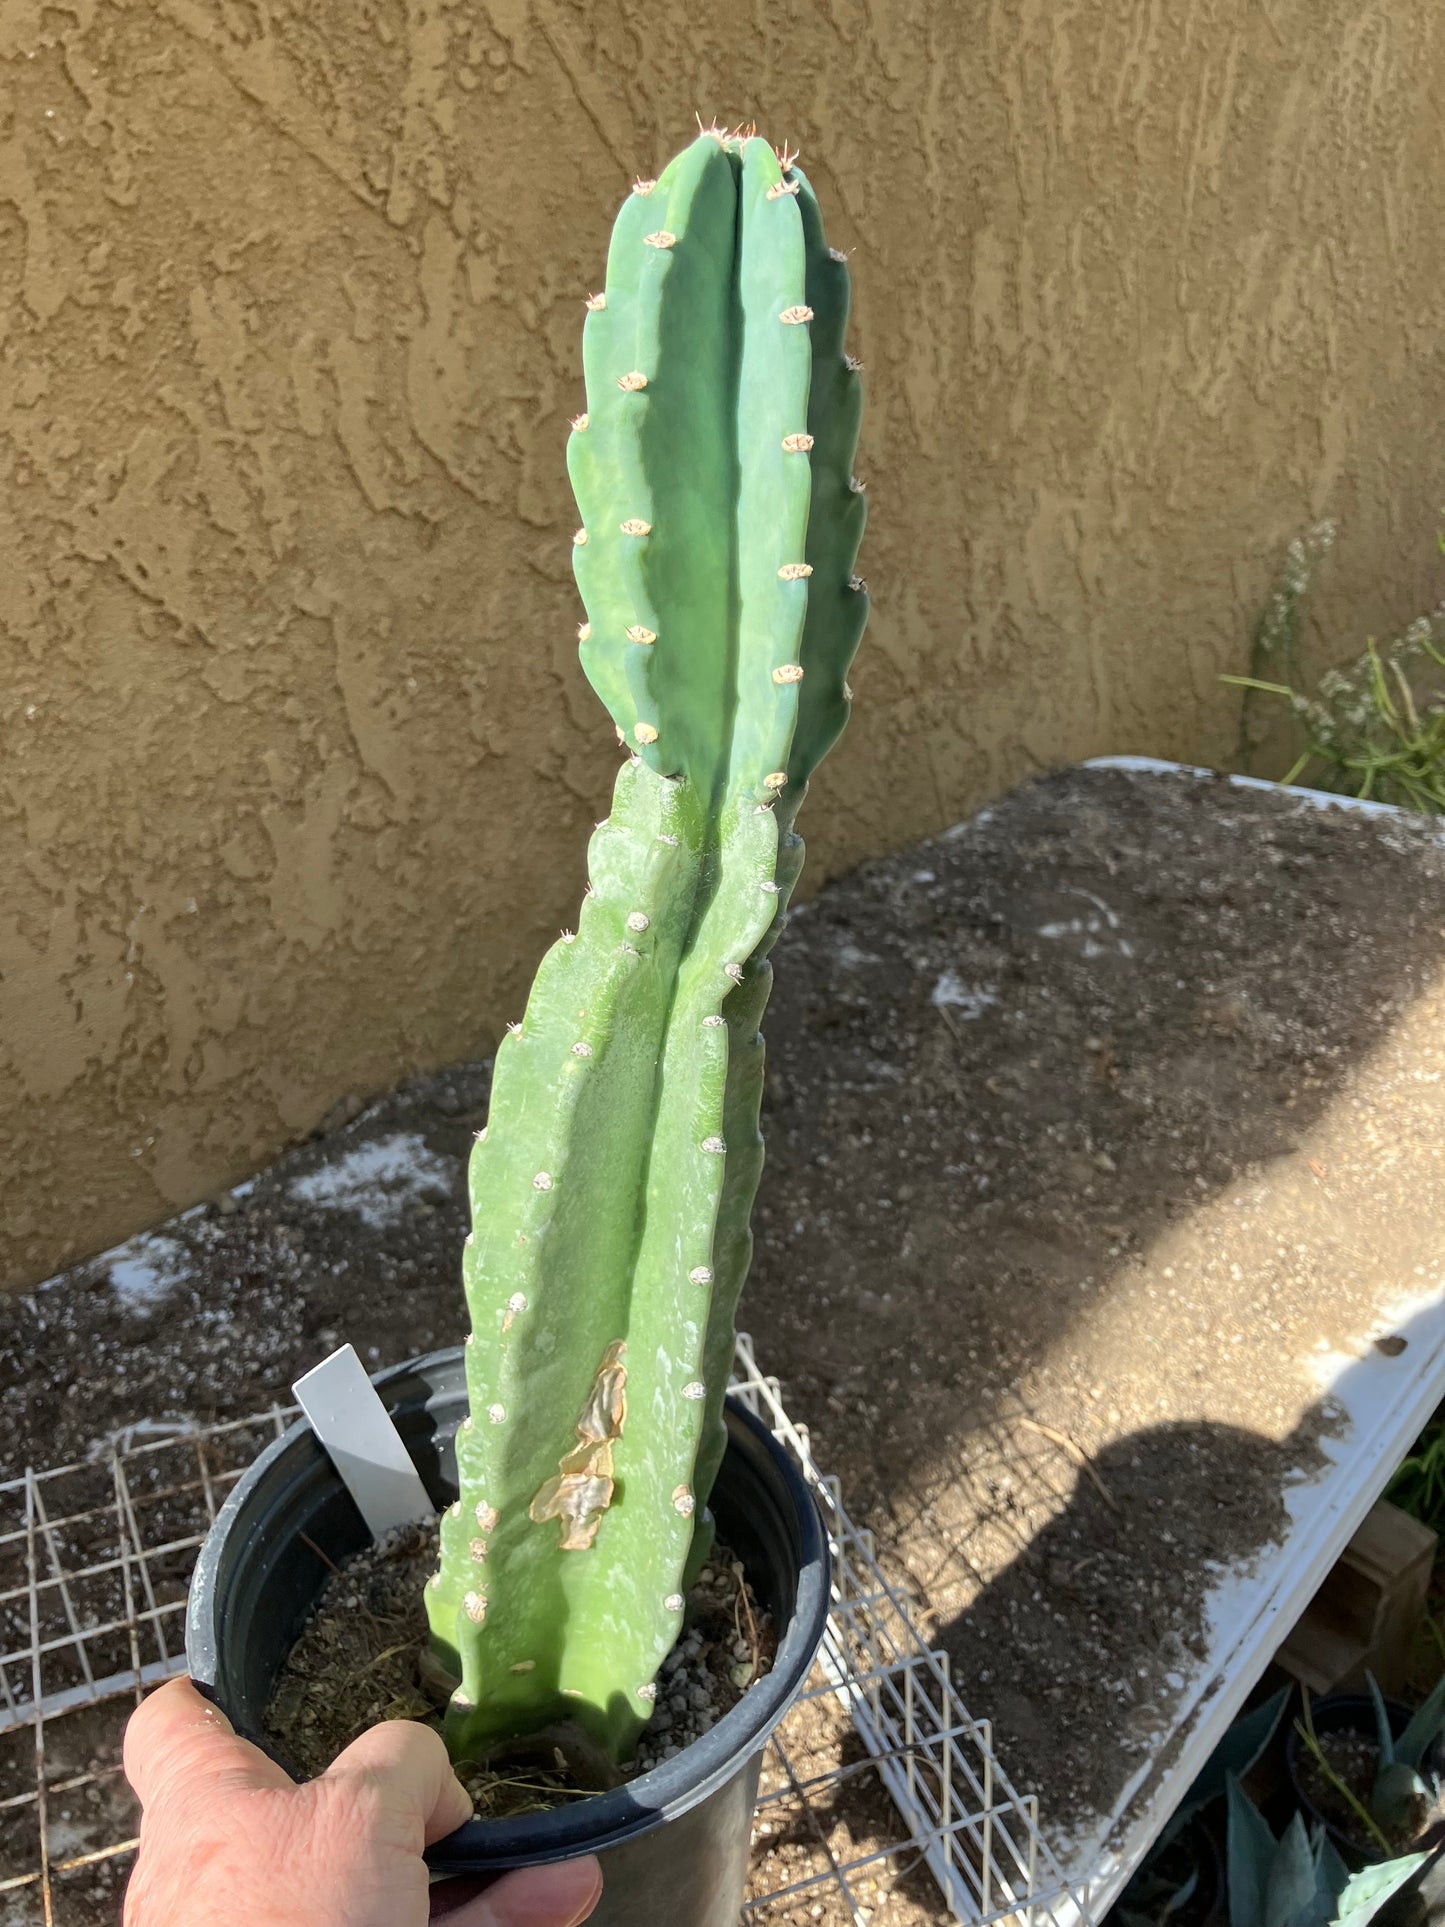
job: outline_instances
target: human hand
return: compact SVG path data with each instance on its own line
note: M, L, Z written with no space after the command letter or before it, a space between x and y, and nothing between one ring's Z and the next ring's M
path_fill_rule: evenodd
M429 1881L422 1850L471 1816L471 1801L455 1777L439 1735L411 1721L383 1722L353 1742L320 1779L298 1786L258 1748L236 1736L227 1719L184 1678L159 1687L132 1715L125 1737L123 1768L143 1807L138 1858L125 1895L124 1927L424 1927L429 1917ZM592 1913L601 1891L601 1872L594 1858L508 1873L458 1910L444 1912L448 1927L575 1927Z

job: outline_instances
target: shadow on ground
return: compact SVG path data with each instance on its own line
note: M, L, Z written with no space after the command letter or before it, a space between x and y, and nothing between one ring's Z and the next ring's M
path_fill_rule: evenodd
M1342 1335L1398 1272L1437 1202L1438 1175L1399 1166L1393 1220L1350 1243L1359 1213L1346 1180L1326 1171L1332 1219L1303 1162L1341 1095L1434 980L1445 926L1445 863L1429 834L1208 782L1072 770L1030 784L958 832L840 878L799 914L777 949L778 986L769 1016L768 1159L744 1320L828 1467L924 1593L962 1663L967 1697L995 1714L1017 1778L1069 1805L1047 1762L1062 1727L1091 1719L1104 1744L1069 1766L1076 1796L1104 1799L1124 1735L1190 1644L1167 1602L1170 1574L1245 1555L1280 1525L1280 1481L1319 1450L1296 1426L1312 1400L1301 1365L1335 1304ZM137 1419L235 1414L266 1403L341 1336L386 1363L455 1339L466 1148L485 1116L486 1068L466 1065L409 1087L232 1195L0 1309L0 1461L56 1460ZM1441 1141L1434 1084L1402 1097L1396 1138ZM1089 1680L1124 1683L1081 1709ZM1129 1678L1145 1632L1150 1676ZM1112 1503L1078 1469L1087 1457Z

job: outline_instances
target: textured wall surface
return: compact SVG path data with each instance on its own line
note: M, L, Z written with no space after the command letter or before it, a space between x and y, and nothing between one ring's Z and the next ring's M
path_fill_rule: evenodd
M0 0L0 1281L26 1282L244 1174L338 1100L485 1044L519 1009L533 961L579 897L584 836L611 783L612 733L576 668L563 438L580 393L581 296L600 279L610 218L628 183L684 142L696 107L796 141L854 264L870 400L863 445L873 515L863 561L876 602L852 727L806 812L813 876L934 829L1035 767L1109 749L1226 758L1237 722L1216 673L1237 666L1286 539L1321 514L1340 519L1323 643L1341 646L1428 603L1444 392L1438 271L1445 256L1445 23L1431 0L837 0L801 9L537 0Z

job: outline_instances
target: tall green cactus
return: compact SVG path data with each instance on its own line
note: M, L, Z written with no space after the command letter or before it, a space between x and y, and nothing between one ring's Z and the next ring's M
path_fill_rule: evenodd
M652 181L638 181L614 225L605 292L589 298L583 341L588 410L574 421L568 463L581 514L573 561L588 619L580 629L582 664L630 754L589 849L590 882L579 923L542 960L523 1021L498 1049L489 1121L471 1161L473 1229L465 1254L470 1412L457 1441L461 1499L443 1519L441 1567L426 1592L435 1649L459 1681L445 1724L455 1757L477 1757L498 1740L569 1720L621 1760L650 1714L655 1675L681 1624L687 1580L707 1539L704 1506L724 1448L722 1409L761 1159L762 1013L771 981L767 955L803 858L793 822L810 774L847 719L846 672L866 622L867 592L851 571L863 525L863 497L850 472L862 402L856 364L843 354L849 279L802 172L758 138L709 130Z

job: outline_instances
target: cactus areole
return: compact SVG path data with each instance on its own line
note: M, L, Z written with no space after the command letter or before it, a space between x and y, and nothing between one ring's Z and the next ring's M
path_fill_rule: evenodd
M472 1331L466 1354L470 1415L457 1439L461 1500L443 1516L440 1569L426 1590L434 1650L458 1682L445 1722L454 1757L479 1757L501 1740L569 1720L623 1761L652 1710L657 1672L681 1626L686 1591L711 1542L706 1502L726 1442L722 1411L761 1161L762 1015L771 983L768 953L803 860L794 821L812 771L843 728L850 698L845 678L866 621L867 591L853 572L865 507L851 468L862 402L857 364L843 353L850 285L843 255L827 247L814 194L800 170L761 139L709 130L626 200L613 229L604 291L587 299L583 338L587 408L574 420L567 459L581 518L571 551L586 618L579 629L582 665L629 754L589 851L589 886L578 924L542 960L524 1016L497 1051L488 1127L474 1147L464 1276Z

